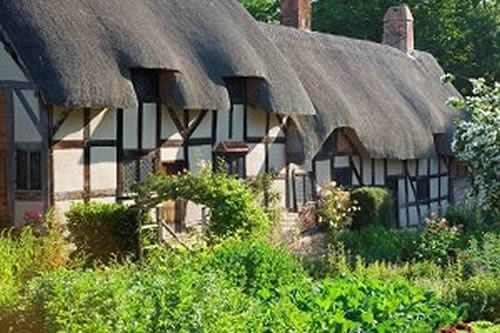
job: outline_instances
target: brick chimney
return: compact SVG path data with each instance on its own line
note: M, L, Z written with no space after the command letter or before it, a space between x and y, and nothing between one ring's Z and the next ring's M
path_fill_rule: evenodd
M405 3L399 6L389 8L384 17L384 26L383 43L392 46L410 54L414 52L414 20L411 12L409 8Z
M311 30L312 9L311 0L281 0L280 4L281 10L281 24L287 26L309 31Z

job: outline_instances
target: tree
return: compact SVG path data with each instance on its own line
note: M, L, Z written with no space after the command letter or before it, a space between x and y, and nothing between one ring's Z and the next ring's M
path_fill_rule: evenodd
M279 22L279 0L240 0L241 3L248 11L253 17L260 21L268 23L275 24Z
M484 205L483 207L496 213L500 213L500 83L496 82L493 87L487 85L485 79L470 80L473 86L472 95L463 100L459 98L450 98L448 104L458 109L466 112L467 117L458 121L453 143L453 151L457 159L466 165L471 174L473 181L473 189L478 199L479 203ZM448 81L453 77L448 75L443 80Z

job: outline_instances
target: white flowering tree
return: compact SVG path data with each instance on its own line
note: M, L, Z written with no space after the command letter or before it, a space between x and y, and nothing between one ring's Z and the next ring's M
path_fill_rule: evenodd
M452 148L456 158L468 168L473 180L473 193L483 207L496 213L500 213L500 83L496 82L493 86L487 85L485 79L470 79L473 86L473 95L462 99L455 97L449 99L447 104L465 112L467 116L458 121ZM449 82L454 76L447 75L442 79Z

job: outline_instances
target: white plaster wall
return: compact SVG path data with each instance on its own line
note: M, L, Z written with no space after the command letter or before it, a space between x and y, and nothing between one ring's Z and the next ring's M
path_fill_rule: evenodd
M367 158L363 158L362 160L363 166L363 173L362 178L363 176L363 182L365 186L371 185L372 183L372 166L371 159Z
M404 178L398 180L398 188L399 192L398 195L398 199L400 206L404 206L407 202L405 184L406 184L406 180ZM412 192L411 191L410 187L409 189L408 187L408 193Z
M285 144L273 143L269 145L269 172L273 171L282 174L286 173L286 148Z
M316 163L316 176L318 184L318 185L322 185L329 184L331 181L331 173L330 160L317 160Z
M409 218L410 216L409 225L412 226L417 226L419 223L418 212L416 206L413 206L409 207Z
M383 185L385 184L384 165L384 161L380 159L376 159L375 162L375 185Z
M401 161L397 160L388 160L387 162L387 166L388 176L393 176L402 175L403 173L403 164Z
M286 208L286 180L282 179L278 179L273 181L272 188L273 190L280 194L280 205L282 208Z
M44 207L43 202L37 202L19 201L15 201L15 213L14 226L16 227L20 227L24 225L25 225L25 223L24 216L26 212L33 211L40 212L44 213Z
M182 140L182 137L177 128L168 111L167 107L164 105L162 105L162 116L161 137L162 139L177 140Z
M430 193L431 199L435 199L439 198L439 178L431 178L430 181Z
M266 112L258 111L248 107L247 112L247 135L251 137L262 137L266 136L265 130L266 128Z
M124 109L123 114L123 145L124 149L136 149L138 146L138 139L137 141L138 133L138 110L135 108L127 108L129 109Z
M207 166L211 164L212 156L212 147L209 145L201 145L199 146L193 146L189 147L189 169L191 172L198 173L204 167L202 166Z
M18 94L13 94L14 98L14 136L16 142L41 142L42 140L41 136L37 129L37 124L34 123L28 115L28 112L23 105L17 95ZM39 102L33 90L22 90L22 93L28 102L36 118L36 122L39 123L40 119Z
M284 137L284 133L282 129L281 128L281 124L277 118L275 114L271 114L270 117L270 125L269 136L272 137Z
M156 146L156 103L143 103L143 117L142 130L143 140L142 144L143 148L148 149L154 149Z
M217 142L226 141L228 140L229 130L229 111L219 111L217 114Z
M348 156L336 156L334 159L334 167L337 168L349 167L350 165Z
M83 149L70 149L66 150L55 150L53 154L54 182L54 189L55 193L61 192L78 191L83 191Z
M424 176L428 174L428 160L426 159L422 159L418 160L418 169L419 175Z
M76 109L70 111L69 115L61 126L59 130L54 135L54 140L83 140L83 109ZM54 124L56 124L62 117L65 109L61 108L54 108Z
M402 227L406 227L407 223L406 209L404 208L400 208L399 211L399 225Z
M353 157L352 155L353 164L359 172L360 170L360 157L355 155ZM352 181L353 185L360 185L357 177L354 171L353 170Z
M167 148L162 148L160 149L161 159L162 162L167 162L180 160L184 160L184 152L183 147L165 147Z
M22 71L5 49L3 43L0 42L0 80L13 81L20 81L24 82L28 81L28 80Z
M192 138L211 138L212 136L212 122L213 112L208 112L195 130L192 135ZM199 115L202 112L198 111L190 111L191 115L193 119L197 119Z
M265 172L265 144L249 144L249 152L246 156L246 168L247 176L250 177L256 176L261 173Z
M408 171L411 177L412 176L416 176L416 172L417 160L408 160L407 163Z
M445 177L440 177L441 187L441 195L443 196L447 196L449 192L448 186L448 182L449 180L448 176L443 176Z
M431 175L439 174L438 173L438 168L439 160L436 158L431 158L430 165L431 170L430 168Z
M91 140L116 140L116 110L112 109L105 108L100 110L91 110L90 132L90 136Z
M116 148L110 147L92 147L90 153L90 187L91 191L98 190L116 189L117 185L117 175L116 152Z
M238 104L233 106L233 118L232 137L231 141L243 141L244 137L244 105L243 105Z
M202 222L202 214L203 206L201 205L196 204L190 201L188 201L186 211L185 223L187 227L188 227L199 224Z

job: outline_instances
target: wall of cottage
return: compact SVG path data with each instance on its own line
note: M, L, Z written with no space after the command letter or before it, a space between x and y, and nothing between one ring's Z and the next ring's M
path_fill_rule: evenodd
M450 201L450 189L451 180L449 176L449 164L443 157L438 156L424 159L410 160L373 159L369 157L359 149L355 149L356 146L346 134L341 131L335 140L329 140L313 162L312 173L316 182L320 186L335 181L342 185L351 187L368 186L377 186L386 187L393 190L396 209L394 213L400 227L414 227L423 223L426 217L432 214L438 215L446 210Z
M7 181L8 177L7 166L8 145L7 122L7 102L6 93L0 89L0 226L4 226L8 225L9 210L8 201L8 196Z
M242 104L234 104L230 111L174 110L158 103L142 103L138 109L119 110L106 108L96 109L75 109L53 108L52 124L54 128L52 161L53 173L54 204L61 219L73 202L101 200L129 202L129 186L151 172L164 171L177 163L195 173L200 171L204 165L211 164L215 159L214 149L220 142L244 142L248 147L248 152L243 159L243 167L246 178L254 177L264 172L272 172L278 174L273 187L281 193L282 205L286 205L287 170L286 166L284 118L255 110ZM189 202L185 210L185 225L190 226L197 224L204 218L207 210L203 207Z
M3 199L3 209L8 211L2 215L6 217L17 226L24 224L24 216L27 211L43 211L46 207L46 200L45 195L47 188L45 168L43 162L46 156L46 130L45 113L41 111L38 95L33 84L24 73L19 65L0 43L0 90L2 90L2 130L1 139L4 143L2 166L4 180L3 185L7 193L7 199Z

